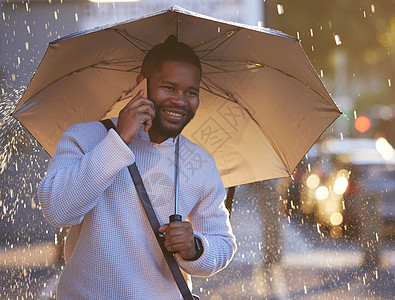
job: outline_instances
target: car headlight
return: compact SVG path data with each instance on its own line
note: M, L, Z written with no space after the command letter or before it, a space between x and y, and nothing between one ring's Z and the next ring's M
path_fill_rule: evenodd
M324 200L328 198L329 196L329 189L325 186L321 186L317 188L315 192L315 196L317 200Z
M309 175L306 181L306 185L311 189L314 189L318 187L320 183L320 177L316 174L313 174Z
M336 195L340 195L344 194L347 189L348 185L348 179L344 177L337 177L334 184L333 189L334 193L338 194Z

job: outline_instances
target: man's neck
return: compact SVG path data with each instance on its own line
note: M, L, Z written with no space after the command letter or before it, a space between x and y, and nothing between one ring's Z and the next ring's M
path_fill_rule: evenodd
M167 140L168 139L173 137L169 136L164 136L152 130L150 130L148 131L149 137L151 142L155 143L160 144Z

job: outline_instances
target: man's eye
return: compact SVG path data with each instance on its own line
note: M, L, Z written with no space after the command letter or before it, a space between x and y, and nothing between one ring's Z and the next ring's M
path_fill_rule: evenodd
M170 86L164 86L165 89L169 91L173 91L172 92L176 90L172 87Z
M194 91L187 91L186 94L188 96L198 96L198 93Z

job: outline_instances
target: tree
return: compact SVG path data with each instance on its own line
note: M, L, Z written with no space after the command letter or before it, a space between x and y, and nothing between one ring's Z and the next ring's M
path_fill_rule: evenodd
M369 89L382 90L385 97L380 99L384 103L394 103L392 98L395 93L385 92L388 88L393 89L395 78L394 74L395 66L395 0L361 0L357 1L351 0L283 0L279 2L271 0L266 0L266 14L267 26L300 38L303 46L314 67L319 73L322 69L324 76L334 77L334 67L332 61L333 54L338 49L345 51L348 59L349 80L358 80L360 85L368 93L373 94ZM367 101L371 103L377 101L376 97L372 97ZM284 13L278 14L278 6L282 7Z

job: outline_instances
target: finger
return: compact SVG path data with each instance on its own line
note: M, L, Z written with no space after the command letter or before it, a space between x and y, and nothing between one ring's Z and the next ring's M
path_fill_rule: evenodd
M170 230L171 229L182 228L191 229L192 231L192 226L190 222L186 221L175 221L177 222L172 222L168 224Z
M168 228L167 224L164 225L158 228L159 231L163 233L166 232L167 226Z
M188 241L192 241L194 237L194 235L193 230L189 229L171 229L167 228L166 233L166 240L171 243L179 241L179 239L182 239Z
M136 108L137 110L140 114L144 114L148 115L153 119L155 116L155 110L153 106L148 103L143 103L145 104L142 104Z
M130 106L138 100L140 99L146 99L144 98L143 98L144 92L144 90L140 90L126 105L125 108Z
M151 120L147 120L144 124L145 124L144 129L145 132L148 132L150 128L151 128L153 124L152 119Z
M155 110L155 108L153 103L151 100L144 98L139 98L137 99L133 99L126 104L122 110L127 111L139 108L143 107L141 106L148 107L146 106L150 107L151 110Z
M164 245L168 251L172 252L185 251L187 248L187 244L185 243L170 243L166 241L165 241Z
M175 247L178 245L186 245L191 242L187 237L181 236L177 236L169 237L169 235L170 234L166 233L165 238L165 246L168 247Z
M151 128L153 123L153 119L155 115L152 111L146 110L146 111L139 114L140 116L140 124L144 124L144 131L147 132Z

